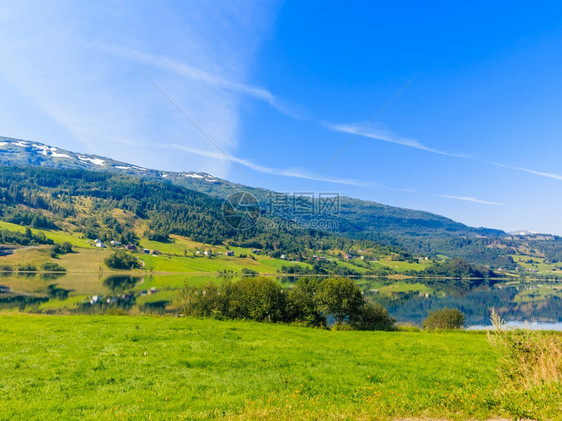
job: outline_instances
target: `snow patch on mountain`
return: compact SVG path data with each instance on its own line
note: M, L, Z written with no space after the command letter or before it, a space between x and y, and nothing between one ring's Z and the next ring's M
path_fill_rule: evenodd
M208 182L216 182L219 180L218 179L208 174L187 173L186 173L183 173L183 176L187 178L192 178L204 180Z
M538 234L538 232L527 230L520 230L518 231L507 232L509 233L507 234L521 236L534 235Z
M62 153L59 153L51 151L51 155L52 157L61 158L73 158L70 155Z
M84 156L78 156L78 159L84 162L90 162L96 165L103 166L105 163L105 161L101 159L97 158L91 158Z
M50 148L44 145L32 144L34 145L31 145L33 149L37 151L39 153L45 156L48 156L49 149Z

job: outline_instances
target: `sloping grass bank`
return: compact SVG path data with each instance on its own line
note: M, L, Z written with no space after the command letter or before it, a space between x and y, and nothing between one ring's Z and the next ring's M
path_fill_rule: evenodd
M0 315L0 419L155 419L224 417L228 418L303 419L380 419L412 416L457 419L487 419L497 415L510 416L495 396L500 385L496 371L497 356L487 341L485 334L461 332L452 333L325 331L306 328L248 322L154 317L62 316ZM557 412L544 408L536 417L554 419Z

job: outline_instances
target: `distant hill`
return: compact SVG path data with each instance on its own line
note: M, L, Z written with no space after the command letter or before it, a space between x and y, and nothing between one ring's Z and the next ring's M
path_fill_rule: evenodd
M540 233L538 233L533 231L525 230L521 230L517 231L513 231L507 233L510 235L519 236L536 235Z
M265 206L275 193L266 189L256 188L230 182L205 173L189 172L176 172L150 169L96 155L82 154L65 150L36 142L0 137L0 165L38 166L65 169L81 169L97 171L105 171L138 176L149 179L162 179L217 198L223 199L233 193L243 190L251 193ZM389 206L374 202L350 198L344 196L339 198L339 213L331 214L330 218L338 222L336 231L354 235L367 236L374 233L397 234L419 236L443 235L448 236L465 235L469 236L502 235L503 231L469 227L442 216L427 212Z
M403 248L413 255L424 256L446 255L496 267L509 267L514 265L508 255L521 248L524 235L519 233L517 239L500 230L470 227L445 217L428 212L389 206L374 202L339 196L336 212L299 216L294 209L282 216L299 222L298 226L301 230L307 226L347 238L368 240L393 247ZM190 172L175 172L144 168L102 156L77 153L37 142L0 137L0 165L23 167L43 167L64 170L73 169L118 174L147 180L174 184L205 195L212 201L197 196L197 203L205 203L212 208L211 214L217 215L221 204L230 194L242 191L250 193L257 198L263 215L271 219L276 215L267 214L272 198L281 199L283 195L266 189L251 187L229 182L206 173ZM228 230L221 221L217 221L216 240ZM549 242L548 250L558 256L558 243L554 246ZM540 250L543 243L534 241L533 247ZM312 205L316 207L320 204L316 198ZM291 230L284 229L284 235L290 235ZM296 198L285 197L287 203ZM263 235L254 231L254 237ZM272 239L270 231L266 237Z

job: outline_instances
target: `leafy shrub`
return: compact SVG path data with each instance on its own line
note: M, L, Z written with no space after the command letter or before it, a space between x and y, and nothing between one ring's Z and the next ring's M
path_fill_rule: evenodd
M45 263L41 265L41 270L45 271L62 272L66 271L66 268L56 263L48 262Z
M377 303L368 302L365 303L360 312L351 319L351 325L354 329L361 330L379 330L388 331L395 330L395 324L396 320L389 315L387 310L381 305Z
M274 322L284 322L313 327L327 327L327 316L333 315L336 320L335 330L394 330L395 321L381 305L365 302L361 292L353 280L340 278L321 280L314 278L301 278L293 288L283 289L271 278L244 278L234 284L228 280L218 285L212 282L202 286L187 285L182 294L178 297L177 302L186 316L240 319Z
M298 280L296 285L288 291L286 302L287 319L313 327L326 327L326 318L320 310L317 301L316 294L319 285L321 281L316 278L307 278L305 277Z
M324 312L333 316L335 320L336 324L343 324L346 319L355 317L359 315L363 307L365 302L360 289L352 279L346 278L331 278L323 281L319 285L317 294L320 307Z
M465 316L460 310L456 309L443 308L435 311L430 311L428 316L423 323L423 327L427 329L460 329L464 324L465 320Z
M227 315L230 287L230 282L226 281L218 287L214 282L210 282L202 286L187 285L179 299L179 305L181 306L183 314L187 316L202 317L226 317Z
M31 265L22 265L18 267L18 271L22 272L26 272L37 271L37 269L35 266Z
M237 319L246 319L260 321L270 321L275 322L284 320L285 310L284 296L278 284L270 278L245 278L234 284L227 281L217 286L213 281L203 286L187 286L180 300L184 314L189 316L208 317L223 317Z
M139 268L142 266L136 257L129 254L124 250L118 250L104 260L105 264L111 269L124 270L129 270Z
M51 248L51 257L55 257L55 255L73 253L72 244L68 242L64 242L60 244L59 243L55 243Z
M283 321L284 317L284 296L280 287L273 279L267 278L245 278L234 284L231 293L231 298L228 311L231 318L235 318L248 319L260 321L273 321L271 322Z

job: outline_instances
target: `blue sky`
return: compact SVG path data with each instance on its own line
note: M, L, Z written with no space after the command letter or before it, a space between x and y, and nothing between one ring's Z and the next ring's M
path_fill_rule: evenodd
M382 2L259 1L91 2L7 1L0 4L0 135L35 140L79 152L94 153L152 168L182 171L204 171L236 182L288 192L333 192L392 205L432 211L468 224L509 230L522 229L562 234L562 78L562 7L553 2ZM147 77L172 99L219 147L220 151L187 120Z

